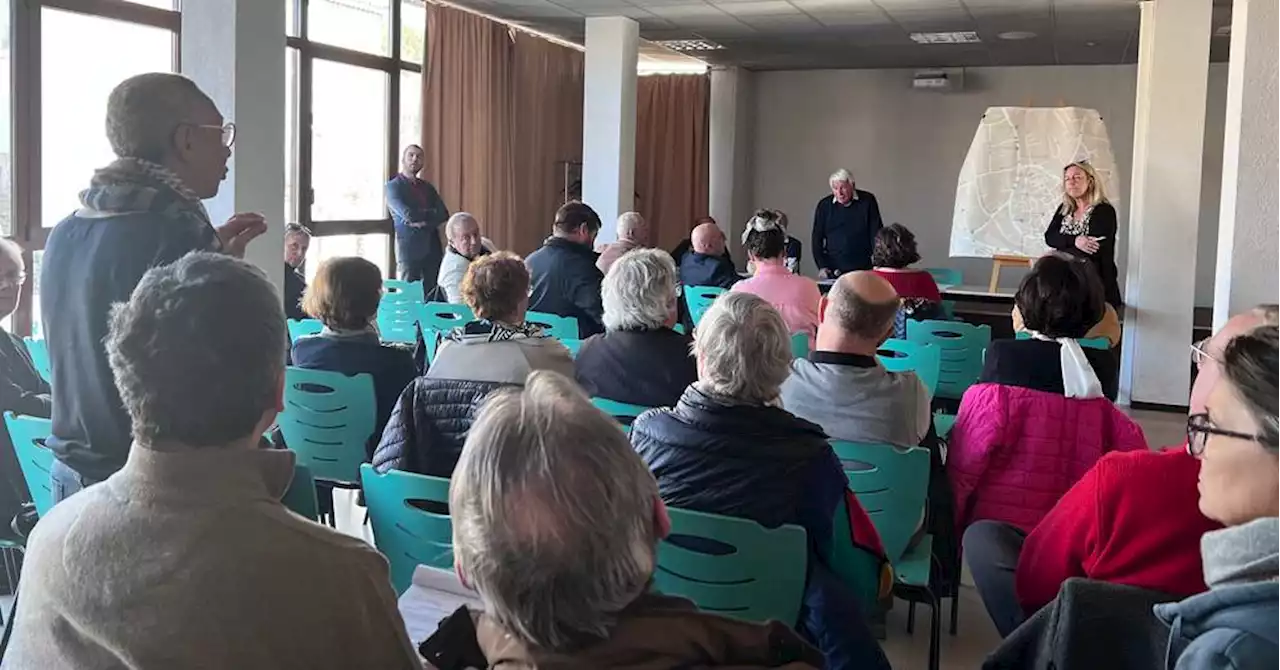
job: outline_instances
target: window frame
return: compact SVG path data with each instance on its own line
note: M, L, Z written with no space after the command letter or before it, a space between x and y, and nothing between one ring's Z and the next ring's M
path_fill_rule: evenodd
M389 235L387 266L392 274L396 273L394 230L389 212L381 219L333 220L314 220L311 211L315 199L312 176L313 158L313 77L315 60L321 60L381 71L387 79L385 142L386 154L384 179L388 180L399 171L400 147L400 129L401 73L407 71L421 75L424 71L423 64L402 60L402 0L390 1L390 56L381 56L315 41L310 38L308 17L311 0L287 0L297 35L286 35L286 49L296 49L298 54L294 136L285 139L295 147L293 159L286 169L292 171L296 193L294 205L297 211L286 213L286 217L308 227L315 236L322 236L375 233Z

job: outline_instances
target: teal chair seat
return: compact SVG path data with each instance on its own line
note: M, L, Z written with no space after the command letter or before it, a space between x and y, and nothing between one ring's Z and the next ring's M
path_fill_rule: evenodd
M570 339L577 339L580 333L577 319L573 317L561 316L553 314L531 311L525 313L525 322L537 325L543 328L546 335L559 340Z
M418 308L418 315L419 321L424 329L430 328L445 333L475 320L474 312L467 305L450 303L430 302Z
M1108 339L1104 337L1097 337L1095 338L1079 338L1075 341L1083 348L1108 351L1112 348ZM1030 333L1023 331L1016 332L1016 339L1021 340L1033 339Z
M991 340L991 328L985 325L977 326L963 322L931 320L918 321L907 319L907 340L921 344L931 344L939 348L940 369L937 396L952 399L960 399L968 388L976 382L981 373L985 351Z
M655 585L660 592L690 598L701 610L749 621L777 620L791 626L797 622L803 595L807 562L807 537L803 528L791 524L769 530L752 521L673 508L668 508L672 532L659 546Z
M47 419L15 414L11 412L5 412L4 416L6 427L22 473L38 515L42 517L51 509L54 504L50 471L55 459L54 453L45 446L45 441L51 433L51 421Z
M617 420L621 426L624 433L630 434L630 425L635 418L651 408L639 405L623 403L603 398L592 398L592 404L598 409Z
M877 352L877 358L886 369L893 372L914 371L921 380L931 397L936 393L940 374L940 350L937 346L897 339L889 339L880 346Z
M452 526L448 511L449 479L395 470L380 474L368 463L359 470L376 546L388 559L392 583L398 594L402 593L411 585L413 573L419 564L453 571Z
M376 427L376 416L373 378L368 373L350 377L334 372L288 367L285 376L284 411L277 417L286 445L297 454L299 463L307 467L316 480L350 488L357 487L359 480L359 467L366 459L366 446Z
M809 336L802 332L792 333L790 340L792 357L798 359L802 359L807 357L810 351L809 340Z
M52 383L50 358L45 340L29 337L25 337L24 342L35 368L41 377L47 382Z
M319 334L323 329L323 323L317 319L289 319L287 323L288 331L291 341L295 341L301 337Z
M933 278L937 285L956 286L963 284L963 274L959 269L945 268L924 268Z
M392 301L415 303L421 304L425 299L424 287L422 281L409 281L394 279L383 280L384 300L389 297Z
M728 290L714 286L686 286L682 289L691 320L695 327L717 297Z

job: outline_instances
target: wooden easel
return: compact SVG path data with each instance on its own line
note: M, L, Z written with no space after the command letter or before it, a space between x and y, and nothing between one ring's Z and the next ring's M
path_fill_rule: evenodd
M989 293L996 293L999 283L1000 273L1004 266L1008 265L1014 267L1020 266L1031 267L1034 263L1034 259L1028 257L1015 255L1001 255L997 254L992 257L993 265L989 286Z

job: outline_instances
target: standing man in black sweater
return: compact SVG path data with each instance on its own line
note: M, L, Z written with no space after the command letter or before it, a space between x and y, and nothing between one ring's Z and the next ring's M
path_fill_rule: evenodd
M856 190L851 172L842 168L833 173L829 179L832 195L822 198L816 206L812 230L812 247L820 278L834 278L851 271L872 269L871 256L876 236L883 225L876 197L868 191Z

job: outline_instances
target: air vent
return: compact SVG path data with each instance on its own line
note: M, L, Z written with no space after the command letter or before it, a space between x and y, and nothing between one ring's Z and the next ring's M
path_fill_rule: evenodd
M715 51L725 49L722 45L703 39L687 39L681 40L672 40L656 41L655 43L668 49L679 52Z

